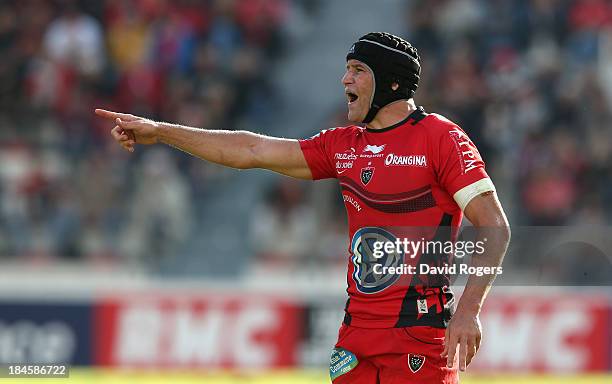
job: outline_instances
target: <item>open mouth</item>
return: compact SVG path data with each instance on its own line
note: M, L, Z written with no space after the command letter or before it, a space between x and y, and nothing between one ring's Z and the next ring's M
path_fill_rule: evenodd
M358 99L358 96L355 94L350 92L346 92L347 99L349 104L353 103L354 102Z

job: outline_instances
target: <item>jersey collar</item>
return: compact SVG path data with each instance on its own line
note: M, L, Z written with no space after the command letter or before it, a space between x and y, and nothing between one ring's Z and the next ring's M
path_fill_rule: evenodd
M383 128L379 129L374 129L366 127L366 131L372 133L381 133L389 131L400 126L404 125L411 120L413 120L412 125L416 124L418 122L424 118L427 114L422 106L418 106L416 110L415 110L404 119L399 122L388 127Z

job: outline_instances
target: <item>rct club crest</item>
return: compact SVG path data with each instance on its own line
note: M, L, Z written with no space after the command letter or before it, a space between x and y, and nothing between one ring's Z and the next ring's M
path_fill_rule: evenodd
M418 372L422 367L423 366L425 361L425 357L421 355L412 354L408 354L408 363L410 370L414 373Z
M371 180L372 179L375 168L373 167L366 167L361 169L361 175L360 173L362 184L367 185Z

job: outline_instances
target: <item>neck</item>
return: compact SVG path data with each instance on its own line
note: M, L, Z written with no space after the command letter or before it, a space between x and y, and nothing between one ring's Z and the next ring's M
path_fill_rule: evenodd
M371 122L367 124L367 127L371 129L382 129L393 125L407 118L411 113L417 109L413 98L406 100L399 100L388 104L379 110L375 117Z

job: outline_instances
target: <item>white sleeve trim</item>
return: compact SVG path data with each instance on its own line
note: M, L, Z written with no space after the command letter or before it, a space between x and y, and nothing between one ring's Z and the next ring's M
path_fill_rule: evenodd
M461 189L455 193L453 197L459 206L462 211L463 211L470 201L475 197L483 193L492 191L496 191L495 187L490 178L483 178Z

